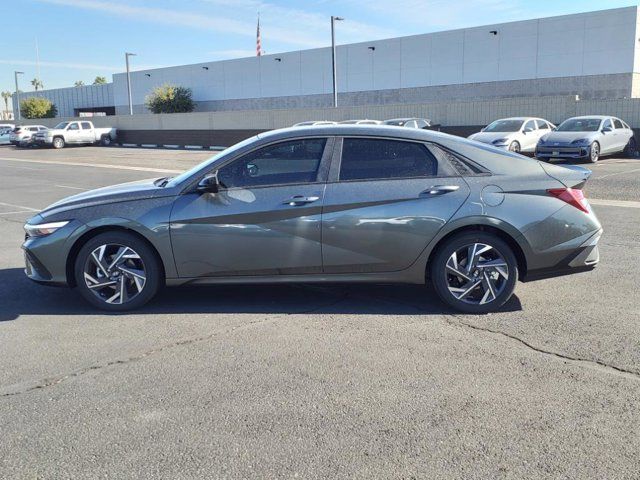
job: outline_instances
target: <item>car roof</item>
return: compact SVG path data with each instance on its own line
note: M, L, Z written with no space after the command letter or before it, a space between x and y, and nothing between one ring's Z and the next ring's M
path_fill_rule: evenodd
M399 118L394 118L385 120L385 122L396 121L404 121L419 120L423 120L430 121L429 119L422 117L401 117Z
M619 118L617 117L605 115L584 115L586 116L581 116L571 117L567 120L574 119L585 119L589 118L598 119L602 120L612 118Z
M291 127L260 133L257 137L263 140L275 140L308 136L320 136L324 135L333 136L379 136L392 138L416 140L421 141L435 141L441 138L459 139L461 137L457 137L439 132L419 129L400 129L394 126L384 125L371 125L337 124L335 125L320 125L310 126L302 130L298 128Z

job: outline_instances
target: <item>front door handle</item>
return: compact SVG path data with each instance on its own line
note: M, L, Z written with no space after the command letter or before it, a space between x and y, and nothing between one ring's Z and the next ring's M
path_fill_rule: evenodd
M420 196L438 196L457 191L460 187L456 185L437 185L428 188L420 193Z
M297 206L315 202L321 198L318 196L309 196L309 197L301 195L296 195L288 199L283 202L284 205Z

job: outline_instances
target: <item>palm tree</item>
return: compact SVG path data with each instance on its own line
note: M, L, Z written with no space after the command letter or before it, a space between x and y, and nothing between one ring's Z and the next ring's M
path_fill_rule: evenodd
M33 85L36 91L43 88L43 83L40 79L36 78L34 78L30 83Z
M5 104L5 114L8 120L9 115L8 110L9 112L8 104L9 100L12 96L12 93L8 91L1 91L0 95L3 99Z
M75 81L74 84L75 87L80 87L85 85L83 81L81 80L77 80L79 81Z
M95 85L107 84L107 80L106 77L102 76L96 76L93 83Z

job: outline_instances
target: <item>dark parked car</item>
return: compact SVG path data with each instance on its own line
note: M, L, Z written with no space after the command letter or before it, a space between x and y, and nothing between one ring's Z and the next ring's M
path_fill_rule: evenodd
M432 283L442 300L460 311L480 313L497 309L511 297L517 280L531 280L592 269L598 261L597 245L602 229L581 190L590 173L587 169L554 166L454 136L412 128L337 125L276 130L239 143L189 171L175 177L135 182L82 193L52 204L25 224L26 275L37 282L74 286L93 306L113 311L139 307L151 299L163 285L290 282L333 282Z

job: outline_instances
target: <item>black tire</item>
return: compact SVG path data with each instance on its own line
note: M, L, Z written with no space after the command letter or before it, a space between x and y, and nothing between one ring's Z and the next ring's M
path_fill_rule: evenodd
M637 150L636 142L634 137L631 137L626 145L623 153L626 158L635 158Z
M64 148L65 144L64 138L62 137L55 137L52 142L52 147L55 149L59 149Z
M597 163L600 157L600 144L596 141L594 141L591 145L589 149L589 155L586 159L591 163Z
M146 242L135 235L126 232L114 231L100 234L87 241L80 250L75 261L74 272L77 289L87 302L97 308L111 312L116 312L136 309L150 301L164 283L163 272L159 259L156 253ZM132 248L138 256L144 267L146 279L141 290L129 300L122 303L107 303L106 299L107 295L101 297L96 291L89 288L85 279L85 270L90 263L90 257L92 252L101 246L109 244Z
M111 135L103 135L100 142L102 146L109 146L112 144L112 140L110 136Z
M521 146L519 142L517 141L512 141L509 146L508 148L509 150L510 151L514 153L520 153L521 151Z
M518 276L518 267L515 255L507 243L495 235L481 231L461 233L452 237L439 247L432 257L430 265L430 278L436 292L442 301L454 309L464 313L481 314L492 312L497 310L507 302L513 294ZM500 286L500 292L494 299L483 304L475 303L468 303L455 297L449 289L450 274L447 269L447 263L454 253L474 243L481 243L492 247L502 258L506 264L508 278L503 280Z

